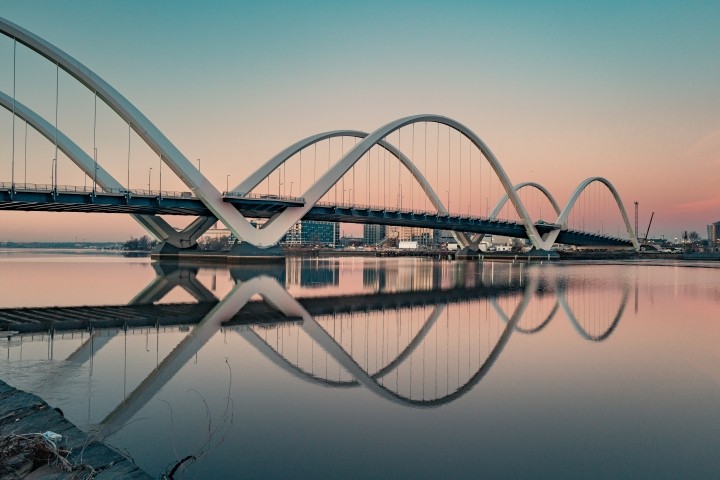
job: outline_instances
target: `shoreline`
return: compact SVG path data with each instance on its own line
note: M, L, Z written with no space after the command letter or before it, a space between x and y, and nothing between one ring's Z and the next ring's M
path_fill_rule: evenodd
M40 479L39 475L60 479L78 478L78 475L100 475L121 478L143 480L153 478L130 459L104 443L83 432L63 416L60 410L53 408L41 398L36 395L17 389L0 380L0 442L9 446L0 452L0 478L23 478L29 474ZM45 440L42 434L37 432L52 432L62 435L62 439L55 443Z

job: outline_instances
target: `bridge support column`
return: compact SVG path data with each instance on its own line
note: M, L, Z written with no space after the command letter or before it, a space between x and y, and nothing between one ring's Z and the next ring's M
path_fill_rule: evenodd
M455 252L455 258L458 260L478 260L480 255L479 251L470 247L465 247Z
M200 250L196 243L186 248L179 248L167 242L162 242L155 248L151 254L152 259L163 261L202 261L239 264L244 263L284 263L285 259L285 254L279 244L266 248L260 248L246 242L236 243L228 251L208 251Z
M233 245L228 253L228 262L236 263L253 262L285 262L285 254L279 244L276 244L267 248L260 248L246 242L238 242Z

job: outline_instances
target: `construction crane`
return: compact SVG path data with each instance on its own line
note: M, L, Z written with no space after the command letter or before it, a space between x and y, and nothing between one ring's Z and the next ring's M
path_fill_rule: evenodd
M644 239L647 243L651 225L653 220L654 214L654 210L651 215L651 216L648 227L646 231L646 235L645 235Z

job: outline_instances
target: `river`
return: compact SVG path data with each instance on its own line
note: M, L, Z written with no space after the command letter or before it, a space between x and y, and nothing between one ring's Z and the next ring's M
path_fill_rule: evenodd
M717 448L720 443L720 272L715 264L667 263L540 262L527 264L434 261L421 258L358 258L288 259L285 266L227 267L152 263L148 258L126 258L115 255L4 251L0 259L0 328L22 332L0 340L0 379L60 407L70 421L130 455L139 466L157 478L179 464L175 478L679 478L720 478Z

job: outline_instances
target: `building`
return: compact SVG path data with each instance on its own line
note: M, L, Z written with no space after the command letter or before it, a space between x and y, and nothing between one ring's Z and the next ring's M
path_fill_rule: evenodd
M363 243L366 245L376 245L386 238L386 225L364 224L363 227Z
M340 237L340 225L336 222L332 222L312 221L298 221L286 234L284 238L284 243L289 245L304 246L330 246L335 247L339 241Z
M417 227L399 226L389 226L386 230L386 236L389 238L395 238L399 241L417 241L419 245L423 245L428 246L432 244L433 236L433 230L431 229Z
M720 220L714 223L707 226L708 242L710 247L720 247Z

